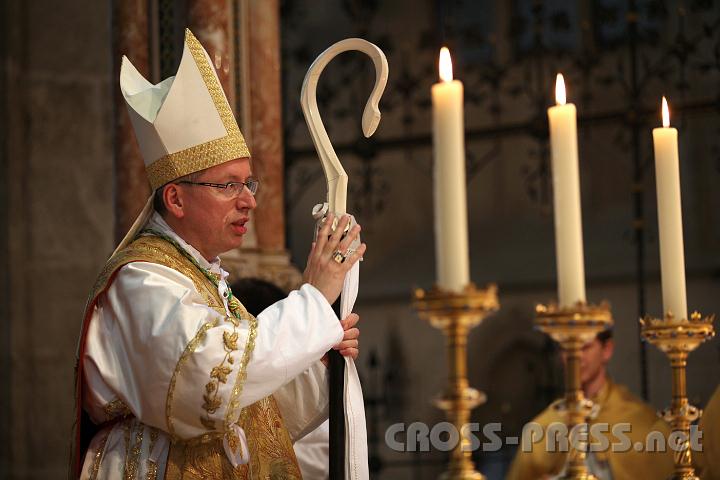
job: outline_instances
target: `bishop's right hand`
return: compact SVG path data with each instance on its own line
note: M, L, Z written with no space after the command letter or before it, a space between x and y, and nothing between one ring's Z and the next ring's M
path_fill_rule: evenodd
M330 304L334 303L341 293L346 274L352 267L364 254L366 250L366 244L362 243L355 251L350 250L352 243L359 235L361 229L360 225L355 225L344 237L343 234L350 220L350 216L342 216L334 232L332 232L332 226L334 219L334 215L328 214L309 253L308 260L303 276L304 282L312 285L322 293Z

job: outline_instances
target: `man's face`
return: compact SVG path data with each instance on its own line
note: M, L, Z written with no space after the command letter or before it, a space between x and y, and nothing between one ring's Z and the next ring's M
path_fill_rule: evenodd
M246 187L237 198L227 198L222 190L212 187L187 184L180 184L182 191L184 216L182 220L184 227L190 234L189 242L207 258L211 259L222 253L240 246L244 235L247 231L245 224L249 219L249 212L257 206L254 197ZM252 176L249 158L242 158L230 161L203 171L195 181L213 183L244 182Z
M606 366L612 356L613 350L613 343L612 339L602 342L596 338L582 347L580 359L580 374L581 384L586 384L594 380L601 375L606 375Z

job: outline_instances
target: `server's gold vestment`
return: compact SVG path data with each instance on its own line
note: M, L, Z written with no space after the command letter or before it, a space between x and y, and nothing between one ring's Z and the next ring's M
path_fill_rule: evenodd
M720 385L711 397L706 406L699 426L703 433L702 442L703 448L702 452L693 452L693 458L696 462L697 468L696 474L698 474L702 480L720 480Z
M672 452L637 452L632 448L623 452L611 452L613 443L622 440L612 434L613 425L620 423L629 423L633 430L625 434L633 446L638 442L645 443L648 432L659 431L666 438L670 431L668 424L657 416L656 412L649 406L633 395L626 387L613 383L609 379L593 401L599 404L599 412L596 419L590 424L609 423L609 431L606 435L610 445L607 450L593 453L599 460L608 462L614 480L663 479L671 475L673 464ZM506 480L534 480L559 473L562 469L567 453L547 451L546 436L542 440L532 445L532 451L525 452L519 447ZM550 406L532 421L541 425L546 434L549 425L555 422L564 422L563 416Z

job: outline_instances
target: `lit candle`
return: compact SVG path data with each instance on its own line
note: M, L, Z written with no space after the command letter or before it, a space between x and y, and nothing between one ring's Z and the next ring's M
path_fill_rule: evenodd
M463 84L457 80L453 80L452 67L449 51L444 46L440 53L439 69L441 81L432 86L434 162L434 188L436 263L437 286L445 290L459 292L469 283L469 262L464 137L463 100Z
M576 114L575 104L566 104L565 84L562 75L558 73L556 83L556 105L548 109L550 131L554 204L556 258L558 285L558 299L560 307L568 307L580 302L586 302L581 211L579 177Z
M664 313L672 313L675 319L687 319L687 309L682 218L677 130L669 126L669 112L666 99L662 97L662 108L663 127L653 129L653 138L655 158L660 251L662 288Z

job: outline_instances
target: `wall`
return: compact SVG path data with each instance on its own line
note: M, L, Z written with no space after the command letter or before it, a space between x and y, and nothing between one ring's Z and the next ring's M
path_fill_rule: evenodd
M109 2L70 1L60 3L47 1L5 2L1 29L4 35L3 78L6 88L2 88L5 140L3 154L5 171L1 180L6 187L2 209L4 273L9 281L3 299L2 336L9 365L0 364L2 369L3 426L0 440L4 450L0 468L10 478L63 478L66 470L72 414L74 353L84 302L98 270L112 248L111 126Z

